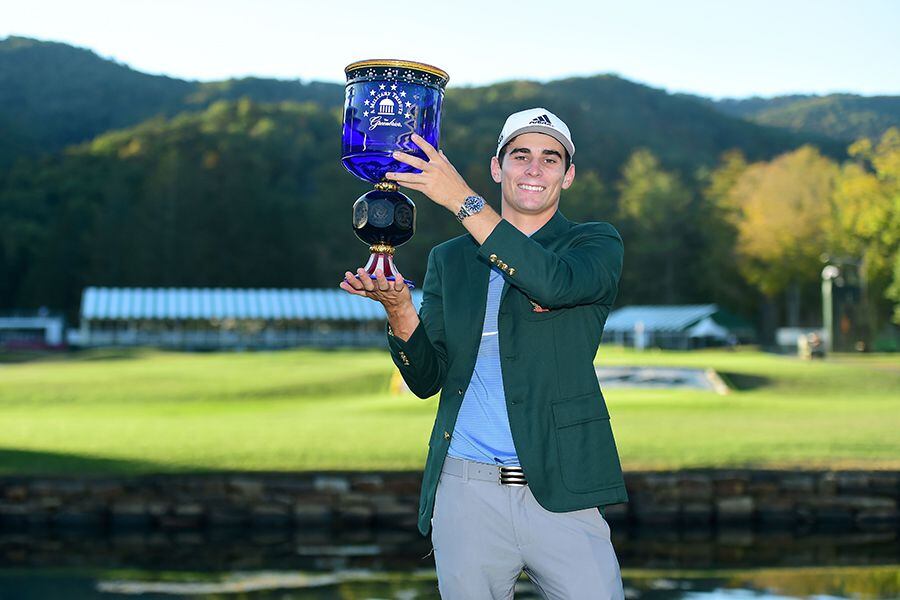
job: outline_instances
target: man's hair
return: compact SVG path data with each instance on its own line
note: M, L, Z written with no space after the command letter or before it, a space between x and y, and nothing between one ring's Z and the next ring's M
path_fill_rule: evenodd
M512 139L502 147L497 156L499 162L501 166L509 145L515 138ZM564 147L563 152L565 168L563 172L567 172L572 162L572 161L568 152Z

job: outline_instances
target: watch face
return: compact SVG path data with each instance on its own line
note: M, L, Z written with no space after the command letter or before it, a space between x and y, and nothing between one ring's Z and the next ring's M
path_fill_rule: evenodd
M469 196L464 201L457 214L457 219L461 221L467 217L476 214L482 210L485 204L484 200L479 196Z

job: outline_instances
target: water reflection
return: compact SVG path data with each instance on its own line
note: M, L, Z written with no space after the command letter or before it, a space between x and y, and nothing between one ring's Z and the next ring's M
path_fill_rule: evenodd
M373 600L387 599L410 600L439 599L434 572L390 573L348 572L325 574L290 572L250 572L221 575L184 572L84 572L64 570L36 572L0 572L0 597L7 599L125 600L135 598L165 600ZM802 568L763 573L745 572L696 574L673 572L625 572L626 599L631 600L704 600L840 598L867 600L898 598L898 570L894 567L822 568L806 574ZM533 586L524 577L516 585L516 599L531 600L540 598Z
M428 540L408 532L372 531L344 532L324 531L248 533L244 531L197 533L134 532L99 535L88 532L29 531L0 535L0 600L109 600L131 598L170 600L314 600L439 599ZM857 598L862 600L900 598L900 543L895 532L842 534L733 531L687 532L655 530L629 531L622 528L614 537L624 575L628 600L712 600L810 598ZM540 598L525 576L517 583L517 600Z

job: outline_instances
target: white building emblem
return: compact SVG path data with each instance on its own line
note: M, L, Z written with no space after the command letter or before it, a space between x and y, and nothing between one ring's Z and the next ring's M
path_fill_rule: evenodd
M384 116L393 116L395 113L395 105L394 101L389 98L384 98L379 102L378 107L378 114Z

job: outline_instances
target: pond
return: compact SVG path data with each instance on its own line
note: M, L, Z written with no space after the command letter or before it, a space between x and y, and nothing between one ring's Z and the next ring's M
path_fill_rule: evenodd
M242 530L197 533L123 532L107 535L86 531L0 533L0 600L110 600L136 598L155 600L324 600L439 599L429 541L411 532L362 530L354 532L308 531L246 533ZM754 600L858 598L867 599L900 599L900 540L895 532L866 533L715 531L623 530L613 532L628 600ZM526 600L540 597L524 575L517 584L516 599Z

